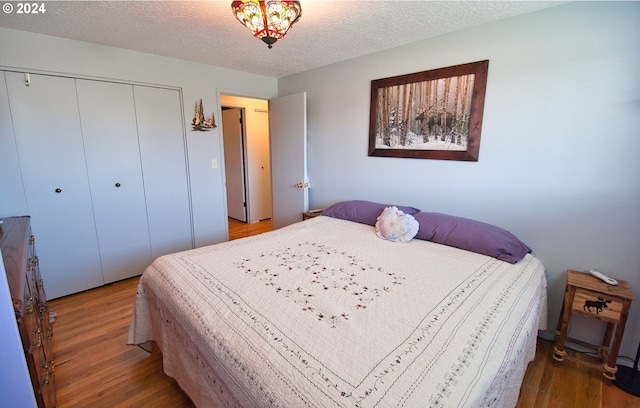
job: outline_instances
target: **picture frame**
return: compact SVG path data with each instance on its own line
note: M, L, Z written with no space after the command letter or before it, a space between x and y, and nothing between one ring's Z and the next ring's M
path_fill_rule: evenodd
M475 62L381 79L371 81L370 125L369 130L369 156L412 158L467 161L478 161L489 60Z

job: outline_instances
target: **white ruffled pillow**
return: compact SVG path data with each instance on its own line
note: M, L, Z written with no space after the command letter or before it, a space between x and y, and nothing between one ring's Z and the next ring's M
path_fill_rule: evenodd
M375 226L377 236L383 239L395 242L407 242L416 236L419 229L419 224L412 215L406 214L394 206L386 207L377 219Z

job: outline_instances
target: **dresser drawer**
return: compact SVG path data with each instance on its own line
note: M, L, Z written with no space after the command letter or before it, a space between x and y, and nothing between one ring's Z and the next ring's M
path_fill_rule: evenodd
M623 303L619 298L608 296L604 294L586 289L581 288L577 288L575 294L572 306L572 311L577 313L589 315L591 317L604 321L617 324L620 320L623 307Z
M24 353L25 360L36 402L39 408L52 408L56 407L55 379L51 339L53 334L50 322L50 315L46 301L46 296L39 268L39 263L35 248L35 241L30 228L30 217L3 217L0 232L0 248L2 252L2 258L0 262L4 262L7 281L13 304Z

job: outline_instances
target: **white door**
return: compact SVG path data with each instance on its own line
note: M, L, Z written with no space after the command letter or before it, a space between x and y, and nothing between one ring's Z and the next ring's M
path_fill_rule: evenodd
M95 220L105 284L142 274L152 261L139 147L132 85L85 80L76 80L78 99Z
M0 70L0 164L2 177L0 177L0 189L1 193L0 206L0 217L24 215L28 214L27 206L16 146L10 109L5 80L5 73Z
M253 220L264 220L272 218L272 204L270 150L269 139L269 113L267 109L255 109L253 119L255 123L254 128L254 143L257 153L252 159L254 162L254 174L258 171L257 183L253 183L253 188L251 191L254 197L260 197L252 202L251 208Z
M100 286L104 283L102 272L92 206L74 79L30 74L30 86L25 86L25 74L6 72L6 78L17 147L31 222L45 286L50 299Z
M302 220L302 212L308 211L308 181L306 161L307 156L306 119L306 92L270 99L269 104L270 141L272 184L272 228L277 229Z
M151 244L153 258L170 253L193 248L193 239L190 197L185 145L181 98L179 91L171 89L157 88L135 85L134 94L138 131Z
M241 108L229 108L222 111L225 169L225 176L227 200L227 211L229 217L245 222L247 221L246 212L246 194L244 150Z

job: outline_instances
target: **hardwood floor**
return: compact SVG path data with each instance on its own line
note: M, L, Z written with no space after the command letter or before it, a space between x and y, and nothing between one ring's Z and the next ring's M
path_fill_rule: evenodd
M57 313L54 329L53 344L58 402L60 408L82 407L111 408L129 407L144 408L192 408L193 404L174 381L162 372L162 354L156 349L151 355L136 346L126 346L128 329L137 286L138 277L126 280L81 293L49 301L50 310ZM640 399L624 392L613 385L603 385L601 372L569 361L562 364L555 364L552 359L553 343L540 339L535 360L529 366L522 387L518 408L550 408L640 408ZM244 226L249 234L266 231L266 224L259 223Z
M140 348L126 345L129 322L139 278L133 278L84 292L50 301L49 309L57 314L53 327L54 335L52 339L58 408L83 407L110 408L139 407L193 407L191 402L174 381L162 372L162 355L157 349L150 355Z
M640 397L636 397L623 391L614 385L602 383L602 371L569 361L558 364L553 361L553 342L539 339L535 360L530 363L524 379L517 408L527 408L531 407L542 408L552 407L565 408L640 408ZM577 353L567 349L567 353L584 360L596 362L595 358L588 355Z
M229 239L232 240L248 236L259 234L265 232L271 231L272 227L271 219L264 220L257 223L250 224L239 221L229 217Z

